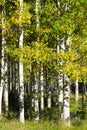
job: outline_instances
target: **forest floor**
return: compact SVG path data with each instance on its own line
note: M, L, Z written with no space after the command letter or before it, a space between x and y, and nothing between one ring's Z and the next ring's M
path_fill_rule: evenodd
M56 123L48 122L43 122L43 121L38 123L34 122L30 122L26 121L24 124L20 123L18 122L20 121L14 120L10 120L4 119L0 121L0 130L87 130L87 121L86 121L81 125L77 127L72 126L70 127L65 126L64 123L54 124Z

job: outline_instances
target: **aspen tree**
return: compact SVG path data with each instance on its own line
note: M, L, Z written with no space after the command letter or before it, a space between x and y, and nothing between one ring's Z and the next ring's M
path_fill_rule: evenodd
M70 126L70 79L66 76L65 75L65 80L64 93L64 100L63 113L63 118L66 124Z
M59 108L58 107L59 110L59 116L61 120L63 117L63 89L64 85L63 74L59 74L58 77L58 102L59 106L58 104ZM57 52L58 54L62 51L64 50L64 43L62 43L60 42L61 40L58 41L61 43L58 43L62 45L57 45ZM62 64L62 61L56 61L60 63L57 63L61 65L59 65L61 68ZM61 46L61 47L60 48L60 46ZM62 50L61 51L61 49L62 49Z
M39 104L38 95L39 81L39 72L37 72L37 76L35 78L35 89L34 87L35 91L35 101L34 99L35 105L35 112L36 118L35 116L35 121L39 121ZM36 30L38 30L40 26L39 16L39 12L40 0L36 0ZM35 44L38 44L40 40L38 35L37 38L37 43ZM38 64L39 64L39 63L38 62Z
M0 93L0 115L2 112L2 99L3 89L4 91L4 97L5 111L6 115L8 112L8 87L7 72L7 58L5 50L6 48L6 32L5 21L6 23L5 18L6 14L5 9L5 0L3 2L2 8L3 6L2 11L2 43L1 58L1 78Z
M25 120L24 115L24 81L23 68L23 64L21 60L22 60L23 56L20 57L19 66L19 79L20 93L19 97L20 101L20 122L24 123ZM24 33L22 24L19 25L20 31L19 44L19 48L22 48L23 46L23 37ZM20 15L19 20L21 21L22 20L21 16L23 12L23 0L20 0Z
M63 118L66 124L69 126L70 126L70 79L68 75L64 75L64 97L63 98L65 98L63 99L64 100L64 107L63 107ZM67 43L65 44L65 51L68 51L69 52L71 49L70 48L71 48L70 37L68 36L68 37L65 42ZM67 61L68 63L69 61ZM66 5L67 6L67 5ZM67 8L67 7L66 8Z
M59 116L61 120L63 117L63 74L59 74L58 77L58 105L59 109L58 107L59 111ZM57 42L58 40L57 51L58 55L61 51L64 51L64 45L63 40L62 42L60 38L58 35ZM60 6L61 2L60 4L60 0L57 0L58 11L59 17L61 13L60 10L61 7ZM58 64L61 64L58 66L62 66L62 62L61 61L57 61Z

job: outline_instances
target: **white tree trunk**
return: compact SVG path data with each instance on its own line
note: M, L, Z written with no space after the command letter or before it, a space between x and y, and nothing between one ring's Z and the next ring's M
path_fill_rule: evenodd
M8 87L7 74L6 74L5 79L6 77L5 81L4 92L4 100L5 110L5 114L8 115L8 104L9 106L8 99ZM6 71L7 73L7 66L4 67L6 67Z
M23 56L20 57L19 66L19 79L20 93L19 97L20 101L20 122L24 123L25 120L24 115L24 82L23 69L23 63L21 61L23 57ZM23 32L22 25L20 25L21 31L20 37L19 40L19 48L22 48L23 46ZM21 21L21 15L23 11L23 0L20 0L20 18L19 18Z
M44 85L43 81L44 83L43 72L43 68L41 68L41 74L40 78L41 86L40 84L41 88L41 109L43 112L44 108Z
M40 0L36 0L36 29L38 30L40 26L39 15L39 10L40 4ZM37 42L39 42L40 38L39 40L39 35L37 38Z
M0 118L2 114L2 97L3 91L3 87L0 87Z
M6 41L5 37L6 33L5 20L5 0L3 3L2 17L2 41L1 45L2 43L1 54L1 76L0 89L0 115L2 115L2 99L3 91L5 84L5 77L6 79L5 75L6 77L5 66L5 55Z
M76 102L78 102L79 91L79 87L78 80L76 78L75 87L75 92L76 98Z
M35 121L39 121L39 106L38 95L39 97L38 92L38 87L39 83L38 80L39 80L36 76L35 78L35 100L34 98L35 106L35 112L36 118L35 116Z
M60 9L60 0L57 0L58 9ZM60 10L58 10L58 14L60 14Z
M35 121L39 121L39 105L38 94L39 82L39 78L37 77L35 77L35 100L34 98L35 106L35 115L36 113ZM38 30L40 26L39 15L39 10L40 2L39 4L40 0L36 0L36 29ZM39 43L39 39L40 40L38 35L37 38L37 43ZM39 76L39 73L36 74ZM39 63L38 62L38 64L39 64Z
M34 83L32 83L32 93L34 96L34 91L35 87ZM33 96L32 98L32 108L34 108L34 102L35 104L34 100L35 100ZM33 80L33 82L34 82L34 81Z
M61 75L63 74L59 75L58 79L59 77L58 82L59 87L58 90L59 90L58 95L59 93L58 98L59 110L59 115L60 119L63 119L63 75Z
M5 72L4 79L5 86L4 84L4 100L5 110L5 114L8 115L8 105L9 107L8 98L8 62L7 64L8 60L7 62L7 57L5 53L5 60L4 67L5 71L4 69Z
M66 75L65 79L65 83L64 92L64 109L63 114L65 123L70 126L70 81L68 77Z
M20 122L24 123L24 83L23 70L23 64L20 60L19 65L19 79L20 93ZM19 45L19 47L21 47L23 46L23 30L20 36ZM22 58L22 57L21 56L21 58Z
M12 91L12 62L9 62L9 75L10 75L9 80L10 84L9 82L10 87L9 85L10 91Z
M59 74L59 78L58 76L59 82L59 111L61 111L61 115L59 116L63 117L64 120L67 125L70 125L70 82L68 76L62 75L64 74ZM65 41L63 37L62 39L58 39L59 45L57 47L57 51L59 54L62 50L62 52L67 51L69 51L70 47L68 50L65 45ZM57 0L58 9L58 13L60 16L61 12L60 13L61 9L60 11L61 5L61 1L59 0ZM58 61L61 69L63 67L62 63L63 65L62 61ZM66 42L67 45L70 46L70 41L69 43L70 38L68 38ZM67 5L66 3L65 11L67 11ZM64 84L64 83L65 82L67 83L66 84L66 88ZM64 78L63 80L64 77L62 76L65 76L65 80L65 81L64 81Z
M65 123L69 126L70 126L70 80L68 76L69 75L64 75L64 84L65 82L64 89L64 109L63 114ZM71 47L70 38L69 36L66 41L66 45L68 46L68 50L66 47L66 51L70 51ZM68 60L68 62L69 62L69 61Z
M59 115L60 119L63 119L63 74L59 74L58 77L58 88L59 86L58 91L59 91L58 93L58 97L59 111ZM59 52L64 51L65 48L64 43L61 43L60 40L59 41L61 45L59 45L61 46L57 45L57 53L61 53ZM60 63L60 66L62 66L62 62L58 61L57 61L59 65Z
M48 96L48 108L51 108L51 91L49 89Z
M18 72L19 67L18 63L15 63L15 73L16 71L15 78L15 87L18 93L19 93L19 70Z

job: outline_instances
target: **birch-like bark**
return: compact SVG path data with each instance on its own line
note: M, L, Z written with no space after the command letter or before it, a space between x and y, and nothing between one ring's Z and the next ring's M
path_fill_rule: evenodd
M35 112L36 118L35 116L35 121L39 121L39 104L38 95L39 81L39 73L37 73L38 77L35 77L35 100L34 98L35 106ZM38 30L40 26L39 16L39 12L40 0L36 0L36 29ZM37 43L39 43L39 39L40 40L38 35L37 38ZM39 64L39 63L38 62L38 64Z
M58 107L59 110L59 115L60 119L63 119L63 74L59 74L58 77L58 102L59 106L58 104L59 108ZM64 48L64 44L63 41L62 43L60 39L59 42L60 45L57 45L57 51L58 55L61 51L64 51L65 47ZM61 61L57 61L60 67L62 66L62 62Z
M23 69L23 63L21 61L23 57L23 56L20 57L19 66L19 79L20 93L19 97L20 101L20 122L24 123L25 120L24 115L24 82ZM22 48L23 46L23 29L21 24L19 25L21 32L19 40L19 48ZM21 15L23 12L23 0L20 0L20 15L19 19L21 22Z
M15 88L19 94L19 69L18 71L19 67L19 66L17 62L15 64Z
M69 79L68 75L64 75L64 83L65 81L64 88L64 105L63 116L65 117L63 117L65 122L69 127L70 125L70 77ZM66 41L66 45L68 48L68 49L66 48L65 47L66 51L70 51L70 46L71 48L70 41L70 37L68 37ZM68 62L69 62L69 61L68 60Z
M76 78L75 85L75 91L76 99L76 103L78 103L79 90L79 86L78 81Z
M43 68L41 68L41 70L40 80L41 84L40 83L41 90L41 109L43 112L44 108L44 86L43 82L44 84L43 72Z
M35 106L35 112L36 118L35 116L35 121L39 121L39 106L38 93L39 82L37 81L39 81L38 77L35 77L35 100L34 98Z
M47 67L46 74L46 89L47 101L47 108L51 108L51 104L52 106L51 102L52 100L51 101L52 97L52 94L50 86L51 84L51 80L49 76L48 75L49 72Z
M36 29L38 30L40 26L39 15L40 4L40 0L36 0ZM40 40L39 36L37 36L37 42L41 41Z
M63 116L65 117L63 117L66 124L70 126L70 80L66 75L65 77L65 81L64 94L64 107Z
M4 97L5 109L6 115L8 111L8 91L7 76L7 59L5 51L6 45L6 34L5 19L5 12L6 14L5 9L5 0L4 0L3 4L2 15L2 43L1 58L1 78L0 93L0 116L2 113L2 100L3 88L4 90Z
M58 77L58 105L59 109L58 107L59 111L59 118L62 119L63 117L63 74L59 74ZM64 47L64 43L60 41L62 40L59 38L58 39L57 51L58 55L62 50L63 52L65 48ZM58 10L58 11L59 16L61 12L60 11L60 0L57 0ZM57 61L60 67L61 65L62 67L62 62L61 61Z
M70 125L70 81L68 77L68 76L61 74L60 73L58 80L59 78L59 107L60 119L63 119L67 125ZM67 50L66 45L65 47L64 39L60 39L62 40L62 44L60 41L61 45L60 43L60 51L59 48L58 46L57 52L59 53L61 50L63 53L66 49L66 51L69 51L70 48ZM67 46L70 45L69 41L69 37L66 41L66 44ZM61 67L63 63L62 64L62 60L59 64L60 64Z
M58 9L58 13L60 16L60 0L57 0Z
M32 98L33 100L32 96L33 97L32 93L33 95L32 85L33 87L33 70L31 66L30 68L30 117L32 120L32 109L33 105L33 101Z
M4 68L5 60L4 62L5 54L5 47L6 43L5 36L5 27L4 26L5 18L4 13L5 15L5 0L4 3L2 13L2 44L1 42L2 46L1 50L2 48L1 53L1 78L0 91L0 116L2 113L2 99L3 89L5 84L4 79L5 72Z
M51 90L49 90L48 95L48 108L51 108Z
M7 116L8 114L8 105L9 107L8 98L8 85L7 72L7 62L5 65L5 80L4 93L4 101L5 109L4 107L5 113Z
M59 91L58 94L59 94L58 97L59 111L59 115L60 119L63 119L63 75L61 75L63 74L59 75L58 80L58 88L59 86L58 91Z
M5 70L4 81L5 84L4 89L4 103L5 107L4 108L6 116L7 114L8 116L8 108L9 110L8 106L9 108L8 97L8 62L7 64L8 60L7 62L7 57L5 53L5 63L4 66L5 68L4 72Z

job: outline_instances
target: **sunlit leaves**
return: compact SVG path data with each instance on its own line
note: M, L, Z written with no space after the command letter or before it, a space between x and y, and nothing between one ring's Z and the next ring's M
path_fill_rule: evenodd
M36 23L35 6L30 7L29 2L28 4L24 3L23 8L24 6L24 11L20 16L19 1L15 2L15 4L11 3L12 5L10 7L8 12L10 13L7 18L6 26L7 30L7 39L9 46L8 44L7 53L14 59L19 60L21 55L23 55L23 57L22 61L25 67L25 68L26 73L28 69L29 72L30 67L33 66L34 72L36 75L36 72L40 70L42 66L48 67L51 71L52 72L54 72L54 75L59 74L65 74L71 77L72 81L73 80L78 77L79 80L83 79L86 76L87 72L86 66L87 60L87 19L86 21L87 15L87 4L86 0L76 0L78 1L72 0L61 0L60 7L59 9L56 2L47 0L41 7L39 11L40 25L39 29L36 29ZM70 35L70 46L72 47L66 46L67 49L57 54L56 49L54 49L57 45L61 46L62 42L57 40L59 39L59 40L63 39L64 44L66 44L66 40ZM24 47L21 49L18 48L18 44L20 32L19 27L20 23L21 24L23 25L24 33ZM36 41L38 34L40 38L40 42L39 44L34 41ZM21 20L18 18L21 16Z
M24 12L20 14L20 11L19 10L15 10L15 11L12 17L11 18L12 23L17 24L30 24L31 22L30 23L31 14L27 11L22 11ZM19 18L21 15L21 21Z

